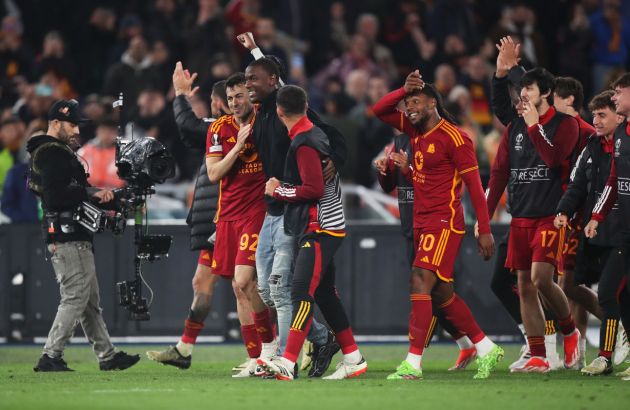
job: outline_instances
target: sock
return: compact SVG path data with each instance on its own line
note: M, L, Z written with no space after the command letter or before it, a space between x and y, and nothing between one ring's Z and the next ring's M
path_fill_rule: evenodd
M523 324L519 324L518 327L526 341L527 341L527 336L524 325Z
M312 316L311 316L301 330L293 327L290 328L283 357L294 363L296 362L308 333L312 324Z
M347 364L353 365L357 364L362 360L362 356L358 349L348 354L344 354L343 358L343 362Z
M543 336L528 336L528 344L530 347L530 352L532 357L536 356L537 357L541 357L546 358L545 339Z
M339 344L344 355L348 355L358 350L352 331L350 327L349 327L335 334L336 339Z
M552 333L554 334L546 334L544 337L545 349L548 356L557 355L557 342L556 333Z
M565 336L570 334L576 329L574 320L573 319L571 315L570 315L566 318L558 320L558 323L560 328L562 332Z
M429 346L432 338L434 334L435 328L438 321L438 320L437 316L433 315L431 321L427 335L424 345L424 349L427 349ZM432 306L432 310L434 310L433 308Z
M585 353L586 353L586 345L587 341L585 337L581 337L579 343L579 348L580 356L584 357Z
M454 294L453 297L438 307L444 312L446 320L450 321L457 329L469 337L472 342L476 344L482 340L485 336L479 327L467 305L458 295Z
M460 350L462 350L469 349L474 347L474 345L470 339L466 336L463 336L455 340Z
M433 316L432 311L431 295L415 294L411 294L410 298L411 300L412 309L409 322L409 342L410 340L409 352L417 356L421 356L423 352L426 339L429 331Z
M557 333L556 332L555 325L555 321L553 320L545 320L545 335L549 335Z
M616 336L618 324L618 320L611 318L607 318L600 324L600 351L599 355L610 359L615 348L616 340Z
M477 351L478 356L481 358L485 357L486 355L494 349L495 345L487 336L484 336L479 342L475 343L475 347Z
M191 320L187 319L185 322L184 332L180 340L182 349L186 350L187 354L183 351L178 348L181 354L185 356L189 356L192 351L192 345L194 345L199 334L204 327L204 323ZM187 347L185 345L191 345ZM180 344L178 342L178 347Z
M422 355L412 354L414 353L409 352L405 360L411 365L414 369L419 370L421 369L421 363Z
M261 351L261 342L260 340L254 324L247 325L241 326L241 332L244 343L247 351L250 358L259 358Z
M180 339L176 345L176 347L179 352L182 356L187 357L191 355L193 350L194 344L182 342Z
M255 326L259 336L262 343L271 343L275 339L275 335L271 321L271 317L270 312L267 307L266 309L259 313L254 312L253 315Z

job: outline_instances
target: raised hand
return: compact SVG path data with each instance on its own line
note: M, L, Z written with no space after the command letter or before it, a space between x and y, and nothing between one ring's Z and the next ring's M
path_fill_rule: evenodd
M176 95L185 95L190 97L194 95L199 89L199 87L192 88L192 84L197 77L197 73L190 74L188 70L184 70L182 64L179 60L176 64L172 77L173 87Z
M247 32L237 35L237 40L246 48L250 51L258 47L257 46L255 42L253 34L250 32Z
M424 82L421 75L417 69L407 76L404 86L405 93L410 93L417 90L421 90L424 86Z

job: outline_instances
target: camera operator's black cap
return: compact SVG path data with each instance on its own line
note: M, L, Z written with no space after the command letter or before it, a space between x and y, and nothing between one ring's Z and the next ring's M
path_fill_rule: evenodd
M54 102L48 113L48 120L53 120L66 121L75 124L82 124L90 121L87 119L82 117L79 110L79 103L75 100L61 100Z

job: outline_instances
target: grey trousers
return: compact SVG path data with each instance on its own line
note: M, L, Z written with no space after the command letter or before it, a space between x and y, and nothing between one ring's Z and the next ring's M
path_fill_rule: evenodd
M92 244L88 242L51 243L48 248L53 266L60 289L61 298L57 313L43 350L49 357L61 357L67 342L71 338L79 322L99 361L105 361L114 357L115 351L102 316L102 310L100 304L99 288L96 275Z

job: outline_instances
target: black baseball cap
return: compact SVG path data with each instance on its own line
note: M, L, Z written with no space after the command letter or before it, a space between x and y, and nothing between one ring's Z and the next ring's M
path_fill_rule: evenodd
M75 100L61 100L54 102L48 113L48 120L54 120L65 121L70 122L74 124L80 124L85 123L89 121L88 119L82 117L79 110L79 103Z

